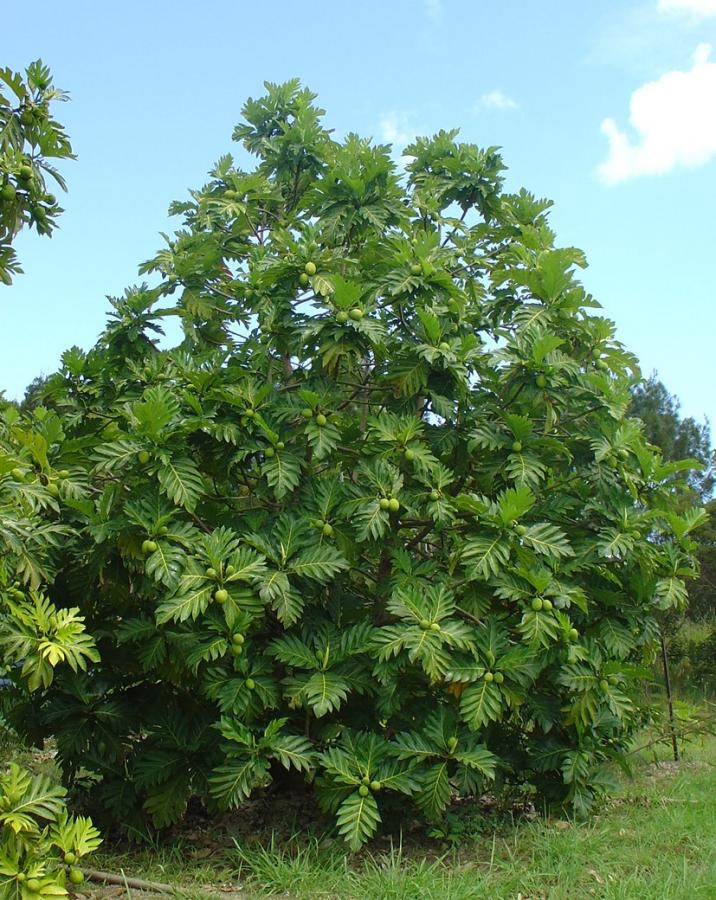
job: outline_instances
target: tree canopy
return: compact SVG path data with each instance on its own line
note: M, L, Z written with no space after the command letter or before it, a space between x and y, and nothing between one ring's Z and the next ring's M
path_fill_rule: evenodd
M16 720L35 739L53 733L67 778L124 825L162 827L178 819L193 795L212 809L235 807L291 770L306 778L352 849L374 835L384 814L404 815L406 799L429 818L441 817L453 797L517 784L586 813L643 716L641 685L658 638L657 612L684 604L701 510L675 508L675 482L693 463L666 460L629 412L638 367L577 277L586 260L580 249L556 247L546 200L504 190L501 155L458 140L455 130L417 139L405 149L406 169L398 169L388 148L350 134L341 142L330 136L313 94L293 80L247 102L233 136L257 162L248 172L223 155L204 186L171 208L184 224L141 270L159 278L113 299L107 329L89 353L73 348L42 389L43 405L5 412L0 430L0 537L5 544L0 583L6 613L0 638L8 655L22 662ZM183 339L172 349L161 348L162 322L179 321Z

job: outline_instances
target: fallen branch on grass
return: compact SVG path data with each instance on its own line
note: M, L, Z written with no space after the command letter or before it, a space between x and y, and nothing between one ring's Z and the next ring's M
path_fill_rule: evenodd
M120 875L89 869L83 869L82 871L86 879L90 881L121 886L156 893L173 894L177 891L172 885L135 878L127 877L121 873Z

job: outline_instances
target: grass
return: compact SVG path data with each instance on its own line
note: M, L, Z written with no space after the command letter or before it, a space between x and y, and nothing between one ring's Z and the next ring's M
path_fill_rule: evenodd
M628 783L601 813L582 825L562 820L537 820L499 829L469 841L439 859L416 858L414 851L400 848L366 859L353 867L337 849L323 849L314 841L290 847L239 848L242 879L257 897L276 895L298 898L364 898L368 900L502 900L522 898L560 900L596 897L605 900L678 900L698 900L716 897L716 738L691 748L680 768L642 764L638 776Z
M129 850L105 845L91 860L91 867L132 877L171 883L184 900L282 897L297 900L493 900L653 900L716 900L716 736L689 742L678 766L668 761L668 747L637 758L633 779L622 778L620 790L585 824L561 819L508 820L486 817L467 808L455 815L452 840L442 844L425 838L378 842L357 858L346 854L341 843L331 838L300 833L290 838L262 839L245 828L241 839L231 840L232 823L223 822L224 830L183 828L167 843L157 842ZM128 888L105 891L85 886L83 896L139 899L151 896ZM48 770L52 765L46 754L34 759L34 766ZM290 823L279 822L283 835L290 833Z

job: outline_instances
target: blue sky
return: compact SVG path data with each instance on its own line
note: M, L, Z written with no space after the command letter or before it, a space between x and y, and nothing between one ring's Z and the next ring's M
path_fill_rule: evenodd
M618 337L639 356L645 374L656 368L667 387L681 398L683 413L716 421L715 309L716 69L716 0L604 0L597 2L506 0L364 0L360 3L274 0L250 2L167 0L114 3L37 0L30 13L19 3L3 11L0 63L18 70L39 56L52 68L56 83L73 97L59 110L79 158L62 168L70 185L60 229L51 241L23 234L16 245L26 272L9 288L0 287L0 388L16 398L36 374L52 372L66 346L90 347L104 324L107 300L138 280L137 266L162 244L158 232L179 226L165 215L168 204L202 183L211 163L233 147L230 136L246 97L261 94L263 80L280 81L297 75L318 94L329 124L339 135L351 130L400 145L415 135L458 126L464 140L503 147L510 188L525 187L556 202L551 221L561 244L583 247L591 264L582 279L617 325Z

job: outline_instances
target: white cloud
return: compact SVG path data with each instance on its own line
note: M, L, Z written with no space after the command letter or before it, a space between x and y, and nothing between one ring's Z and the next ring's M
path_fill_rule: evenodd
M385 143L390 143L397 149L401 149L412 140L415 136L414 130L410 129L407 115L402 113L390 112L381 116L379 125L380 129L381 140Z
M599 166L598 173L606 183L613 184L638 176L664 174L678 167L694 167L703 165L716 155L716 63L709 61L711 45L702 44L697 47L690 71L668 71L657 80L642 85L631 95L629 121L637 136L634 142L626 131L621 131L613 118L606 118L600 126L609 143L608 158Z
M673 12L689 14L698 17L703 17L716 16L716 0L659 0L658 5L658 9L663 12L671 13Z
M436 23L442 21L443 11L443 4L442 0L423 0L425 12L429 20Z
M481 105L485 107L504 110L517 108L517 103L503 92L499 89L495 89L483 94L480 101Z

